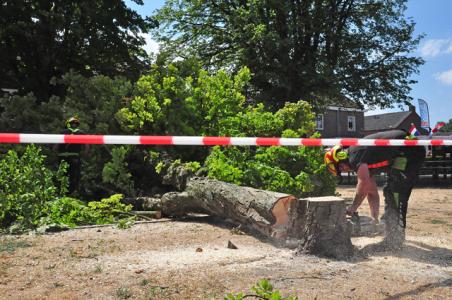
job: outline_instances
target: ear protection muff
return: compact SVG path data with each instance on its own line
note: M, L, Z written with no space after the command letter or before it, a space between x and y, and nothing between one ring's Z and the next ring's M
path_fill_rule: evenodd
M340 146L335 146L330 150L332 150L332 154L333 158L336 163L342 160L344 160L348 158L348 153Z

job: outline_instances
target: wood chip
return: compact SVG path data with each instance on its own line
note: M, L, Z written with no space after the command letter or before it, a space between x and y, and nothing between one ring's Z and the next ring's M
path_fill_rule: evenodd
M239 248L230 241L228 241L228 243L227 248L232 249L237 249Z

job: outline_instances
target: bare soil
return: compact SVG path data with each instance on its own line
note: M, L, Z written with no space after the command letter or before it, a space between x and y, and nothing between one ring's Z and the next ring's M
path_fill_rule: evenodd
M123 230L110 226L98 228L80 229L45 235L0 236L0 299L222 299L226 292L248 292L249 288L261 279L267 278L284 296L297 295L301 299L452 299L452 189L421 188L413 190L408 216L407 241L404 247L398 251L376 250L374 246L382 239L382 235L352 238L357 249L355 257L345 261L340 261L312 256L295 256L293 250L278 247L262 239L244 234L225 223L206 217L188 218L184 220L163 219L136 225L129 229ZM353 197L354 187L339 187L338 192L343 198ZM359 210L361 215L368 215L368 207L366 203ZM238 249L227 249L228 240L236 245Z

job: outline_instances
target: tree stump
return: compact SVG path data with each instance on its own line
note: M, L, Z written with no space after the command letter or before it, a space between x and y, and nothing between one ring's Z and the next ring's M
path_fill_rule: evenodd
M297 253L303 253L327 256L338 258L345 258L353 255L353 246L351 242L350 235L346 220L346 208L344 199L337 197L330 196L324 197L301 199L295 202L289 214L289 219L287 233L288 237L299 241L297 249Z

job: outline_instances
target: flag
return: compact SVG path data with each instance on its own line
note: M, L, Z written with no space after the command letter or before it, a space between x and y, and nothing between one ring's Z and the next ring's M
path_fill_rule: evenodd
M429 114L428 105L426 101L422 99L418 99L419 111L420 116L421 120L421 127L425 129L429 129L430 128L429 119Z
M429 134L430 138L432 137L434 133L438 132L440 129L441 128L447 124L444 122L438 122L432 130L431 128Z
M409 133L412 138L417 137L421 134L419 132L413 123L412 125L411 123L411 129L410 127Z

